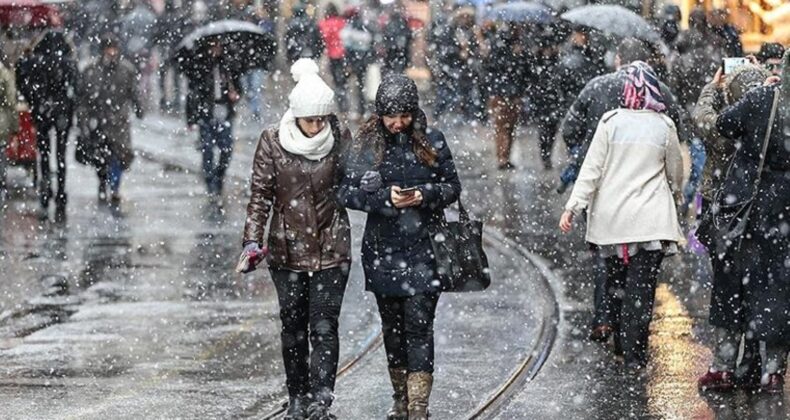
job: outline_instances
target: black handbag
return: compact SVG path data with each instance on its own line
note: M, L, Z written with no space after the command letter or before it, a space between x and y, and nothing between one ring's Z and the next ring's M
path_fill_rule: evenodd
M82 130L81 134L76 137L75 160L82 165L98 167L103 164L106 153L107 145L106 138L98 128L93 130Z
M716 236L715 240L717 252L721 254L726 252L727 248L734 244L739 247L740 241L746 230L755 199L759 191L759 184L764 166L778 104L779 97L778 93L774 92L773 102L768 122L766 133L762 147L759 164L756 173L751 196L746 200L736 204L727 204L723 190L718 191L712 210L712 230ZM733 164L728 170L727 177L733 176Z
M429 228L431 243L435 258L437 271L442 290L448 292L468 292L485 290L491 283L488 260L482 245L483 222L476 220L472 220L459 200L459 222L448 222L443 216L441 222L433 225Z

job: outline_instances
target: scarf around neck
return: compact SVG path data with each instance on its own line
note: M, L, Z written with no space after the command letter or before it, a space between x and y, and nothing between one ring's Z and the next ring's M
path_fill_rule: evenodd
M331 125L328 121L323 130L313 137L308 137L304 135L297 125L296 119L293 114L290 108L283 116L280 122L278 133L280 142L283 148L290 153L298 155L314 161L319 161L328 155L331 151L334 145L335 140L332 131Z

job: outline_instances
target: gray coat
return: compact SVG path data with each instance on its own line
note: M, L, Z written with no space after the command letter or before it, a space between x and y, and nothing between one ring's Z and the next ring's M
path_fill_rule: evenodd
M18 117L16 112L17 98L14 77L14 73L0 62L0 145L5 145L10 135L18 130ZM4 153L5 149L0 149L0 153Z
M117 63L106 63L101 60L94 62L84 70L80 85L78 118L80 127L83 132L97 132L106 137L107 145L107 151L111 156L119 159L124 169L128 169L134 158L131 142L130 121L132 111L136 112L138 116L142 116L142 111L139 91L137 74L132 64L121 58Z

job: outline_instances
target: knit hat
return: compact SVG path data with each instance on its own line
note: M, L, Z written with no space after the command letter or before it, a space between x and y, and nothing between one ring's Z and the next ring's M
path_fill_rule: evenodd
M762 86L764 82L771 74L762 67L754 64L747 64L738 67L730 74L725 77L725 90L728 102L732 104L737 102L749 91L756 87Z
M319 70L318 65L311 59L307 58L303 58L298 60L292 65L290 70L293 78L297 83L289 95L290 109L294 117L298 118L316 116L322 116L329 115L334 113L334 92L323 80L319 75Z
M417 87L414 81L402 74L398 73L388 73L383 79L377 90L375 104L376 112L379 116L416 111L419 107L419 101Z

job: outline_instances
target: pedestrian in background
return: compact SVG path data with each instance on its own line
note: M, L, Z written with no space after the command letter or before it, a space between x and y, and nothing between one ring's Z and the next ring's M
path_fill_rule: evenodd
M326 7L325 17L319 22L318 26L322 35L329 61L330 70L333 80L338 102L340 112L344 113L348 112L347 88L347 81L348 77L345 48L341 37L341 33L347 23L339 14L337 7L334 3L329 3Z
M444 220L444 209L460 197L461 186L449 148L441 132L427 127L426 116L419 106L417 88L415 82L401 74L390 73L384 77L376 96L376 112L359 130L338 196L346 207L368 213L363 242L362 256L367 290L375 294L380 314L394 401L387 419L428 420L428 402L432 387L434 366L434 341L433 328L440 287L430 236L430 227Z
M767 42L762 44L759 51L756 55L756 59L770 72L777 77L781 74L782 66L782 58L785 52L785 48L779 43L771 43Z
M55 196L55 220L61 222L65 220L67 199L66 186L66 157L68 136L72 126L76 99L75 91L78 80L77 64L72 45L63 31L54 29L46 32L38 41L28 55L22 57L17 65L20 91L30 106L37 132L37 145L39 153L39 218L45 220L49 218L49 206L52 196L50 155L52 150L51 134L54 134L55 142L57 189Z
M382 66L384 72L403 73L410 64L413 35L408 20L400 6L394 6L393 10L388 14L388 19L381 30L379 44L383 54L383 59Z
M359 8L350 8L345 14L346 24L340 34L342 39L351 73L356 81L356 87L358 98L357 113L354 117L363 117L366 113L365 83L367 75L368 67L373 58L373 37L372 30L367 23L363 14Z
M236 67L236 63L231 62L224 53L223 45L217 41L213 41L204 46L205 50L186 63L185 73L188 79L189 92L187 97L186 114L188 125L198 125L200 139L204 179L210 196L214 199L221 198L223 190L224 178L232 156L234 143L233 130L233 121L241 92L240 85L241 73Z
M287 26L284 41L285 43L286 53L289 63L293 63L300 58L308 58L319 59L324 49L323 37L314 19L308 15L305 6L299 3L292 7L292 17Z
M532 70L535 61L525 44L524 29L522 25L513 23L501 23L493 31L488 33L487 41L489 49L488 56L484 59L486 75L486 85L489 98L489 112L494 125L496 150L497 167L501 170L511 170L515 168L510 159L512 145L515 131L521 119L523 107L523 99L529 90L530 83L535 79Z
M615 337L616 347L623 350L626 367L637 369L645 367L648 361L647 344L657 279L664 256L677 252L677 244L684 240L679 224L675 196L679 196L683 175L682 160L678 137L673 121L664 114L666 108L658 81L650 66L637 60L623 69L626 80L620 98L622 108L606 113L601 119L560 222L560 229L567 234L572 228L573 219L587 209L587 242L598 248L606 263L608 296L603 302L604 312L611 317L613 325L619 325Z
M335 418L329 412L333 396L339 353L338 320L349 273L350 255L350 226L346 210L333 199L341 177L342 153L350 141L350 133L339 122L334 112L334 93L318 75L318 66L310 59L300 59L290 68L296 84L289 96L290 106L277 126L266 129L262 134L254 156L251 185L251 196L247 209L247 220L244 232L244 250L254 256L260 255L266 227L271 220L268 236L268 263L271 277L276 287L280 308L282 350L290 402L285 419L293 420L326 420Z
M7 186L7 169L8 161L6 153L7 143L13 133L17 133L19 126L19 119L16 108L17 106L17 95L14 72L9 66L6 54L0 51L0 209L3 206L8 193Z
M784 54L781 84L761 87L748 92L741 100L723 111L716 120L716 130L740 145L733 162L732 176L728 176L724 183L723 195L728 203L739 203L751 201L751 210L745 218L745 227L741 235L733 240L738 249L734 262L745 270L743 282L747 285L745 321L748 336L765 343L765 357L762 364L761 391L771 394L782 393L790 332L790 273L787 258L790 253L790 231L787 227L787 215L790 210L790 152L787 147L790 138L790 52Z
M101 38L102 56L83 71L79 88L79 99L78 118L81 134L96 139L93 149L85 152L93 154L93 161L97 163L96 169L99 180L98 199L100 204L111 204L113 211L119 211L121 203L120 189L123 172L129 169L134 158L134 152L132 148L130 120L132 111L141 120L144 115L136 78L137 72L132 63L121 56L121 50L118 39L113 34L106 34Z
M716 120L725 107L736 103L749 91L761 85L771 74L759 66L750 64L739 68L734 72L725 76L720 68L711 82L703 88L693 115L694 122L707 150L707 161L703 174L703 181L700 191L702 198L702 215L697 231L697 237L707 247L713 274L709 319L709 324L715 328L714 358L707 372L698 379L698 387L704 390L729 390L736 386L751 389L758 389L761 374L760 367L759 342L748 336L745 318L747 287L742 281L745 273L742 266L735 263L734 252L729 250L727 244L718 244L715 230L713 206L728 170L737 146L716 130ZM742 337L744 341L744 352L738 364L739 351Z

